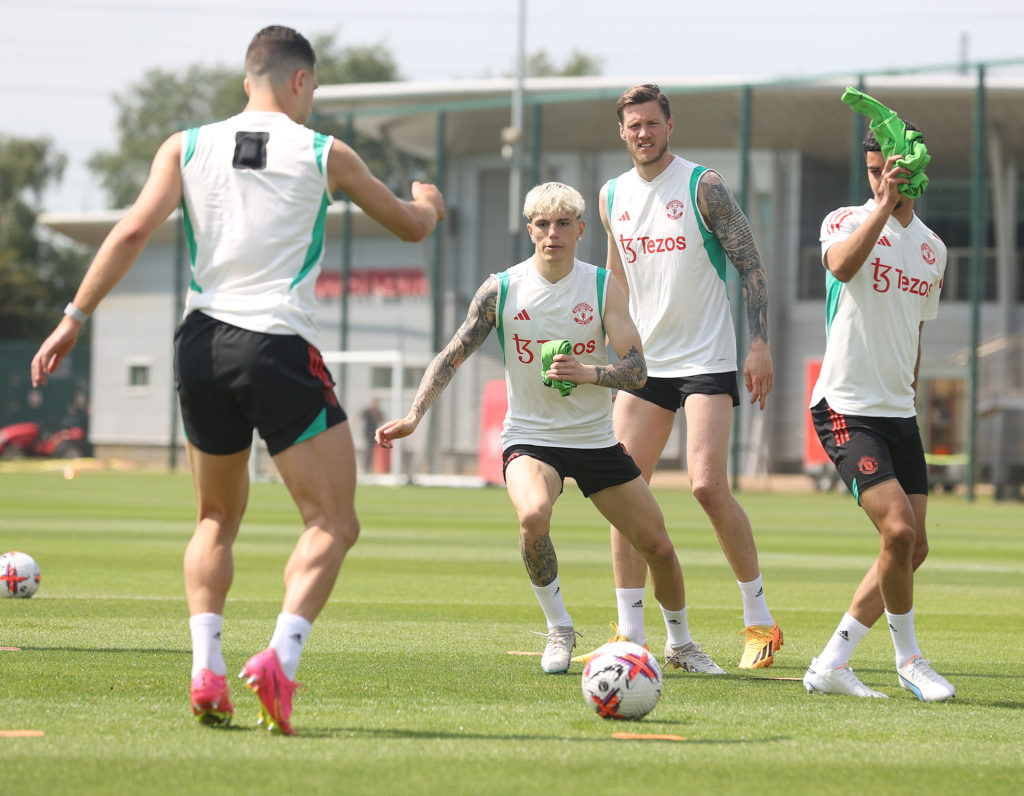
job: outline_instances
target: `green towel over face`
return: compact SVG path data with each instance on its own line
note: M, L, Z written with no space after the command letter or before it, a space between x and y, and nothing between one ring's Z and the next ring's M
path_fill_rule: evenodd
M899 192L912 199L920 198L930 181L923 171L931 159L920 132L909 130L895 112L872 97L852 87L847 87L842 96L842 101L850 106L854 111L867 116L872 120L870 126L880 145L883 156L887 159L894 154L901 156L898 165L910 171L909 183L899 185Z
M568 397L576 385L568 381L552 379L546 375L551 366L554 356L558 354L572 354L572 346L570 341L564 340L553 340L545 342L542 347L541 358L541 364L542 380L544 385L558 389L562 397Z

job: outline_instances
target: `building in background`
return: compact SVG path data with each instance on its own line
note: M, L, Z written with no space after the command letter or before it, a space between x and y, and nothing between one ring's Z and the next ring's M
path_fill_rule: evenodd
M824 215L841 204L861 204L869 195L859 143L867 122L839 101L845 85L855 84L922 127L933 160L927 171L932 181L917 209L950 249L938 320L925 325L918 413L938 484L960 481L971 438L976 441L980 477L1013 492L1024 478L1024 272L1020 164L1024 153L1024 80L1018 64L984 71L984 179L978 178L975 122L979 108L978 71L774 83L690 82L676 78L538 78L525 81L523 131L508 131L513 80L325 86L318 91L310 127L324 120L340 121L423 163L427 179L441 183L449 215L433 239L417 246L396 242L357 210L339 201L329 210L324 270L318 285L323 349L360 352L356 361L333 367L345 408L356 419L375 397L385 409L405 412L424 366L458 326L480 281L527 256L529 241L518 209L527 188L554 179L576 186L588 201L588 229L577 256L603 266L606 239L597 214L597 191L606 180L631 166L618 134L614 101L628 85L654 80L670 97L676 123L672 151L721 172L750 217L770 282L769 326L776 386L763 413L744 404L737 413L733 472L744 475L807 471L812 465L806 447L808 370L825 352L824 280L817 234ZM171 339L188 273L175 219L171 219L95 316L92 342L92 441L99 455L167 457L168 444L182 439L173 399ZM396 466L404 473L477 474L481 438L480 402L489 381L503 378L500 348L493 338L468 362L433 411L431 432L409 443ZM44 214L39 222L89 246L96 246L119 214ZM977 393L971 394L972 262L982 262L977 322ZM685 468L682 417L662 466ZM395 358L398 351L405 392L392 391ZM511 167L521 168L521 191L510 201ZM742 306L735 272L730 269L734 308ZM741 351L746 351L745 321L737 320Z

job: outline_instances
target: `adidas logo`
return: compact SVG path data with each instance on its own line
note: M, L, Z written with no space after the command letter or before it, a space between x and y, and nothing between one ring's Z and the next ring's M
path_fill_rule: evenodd
M520 311L517 315L514 316L514 320L527 321L531 320L531 319L527 311L525 309Z
M622 214L618 219L620 221L627 221L631 220L629 215L628 210Z
M886 236L883 236L877 241L877 245L891 247L892 245Z
M643 608L644 604L642 599L640 599L633 603L631 607L634 608Z
M837 633L843 640L848 642L850 639L848 630L838 630Z

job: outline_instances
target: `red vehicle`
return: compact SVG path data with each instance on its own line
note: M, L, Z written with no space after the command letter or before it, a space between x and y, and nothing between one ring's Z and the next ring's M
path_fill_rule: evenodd
M20 422L0 428L0 459L15 459L25 457L81 458L89 454L89 446L82 427L73 426L50 433L44 433L40 425L34 422Z

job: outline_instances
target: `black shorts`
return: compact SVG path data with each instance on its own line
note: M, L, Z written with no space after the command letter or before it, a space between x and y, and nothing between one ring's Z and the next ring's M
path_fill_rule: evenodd
M731 396L734 407L739 405L737 371L716 373L698 374L692 376L663 378L659 377L649 377L643 387L626 391L635 396L673 412L684 406L688 396L694 394L718 395L723 394Z
M630 482L641 475L641 471L623 445L619 443L610 447L593 449L567 448L527 445L513 445L503 451L503 475L508 465L513 459L524 455L550 465L554 468L563 482L567 476L573 477L585 498L604 489Z
M254 428L258 430L272 456L347 419L334 391L334 383L317 349L299 336L257 333L228 324L196 311L189 314L177 328L174 338L174 366L176 383L187 439L200 450L208 454L225 455L242 451L251 445Z
M823 398L811 411L815 429L825 450L853 495L859 500L861 493L869 487L895 477L906 494L928 494L927 469L918 425L916 417L902 418L858 416L837 414Z

